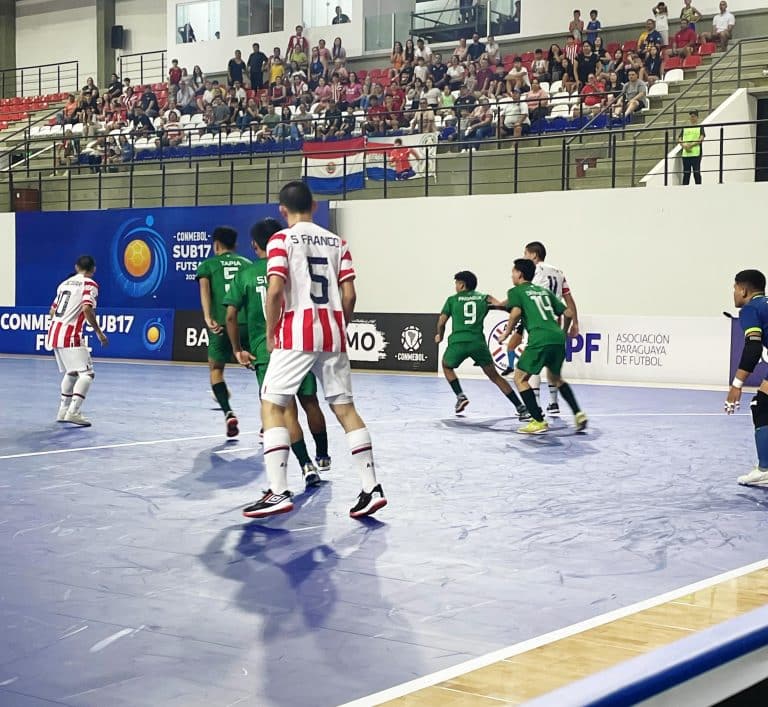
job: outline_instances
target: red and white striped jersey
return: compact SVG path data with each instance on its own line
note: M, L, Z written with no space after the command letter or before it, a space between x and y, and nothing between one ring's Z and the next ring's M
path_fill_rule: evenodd
M570 290L567 281L563 272L557 268L546 263L540 262L536 264L536 270L533 280L533 284L545 287L552 291L558 298L562 299L566 294L570 294Z
M276 332L276 348L302 351L339 352L346 350L346 325L343 314L340 289L341 283L354 279L355 273L347 244L338 236L318 225L308 222L300 222L294 226L277 233L271 237L267 250L267 276L277 275L285 280L283 313Z
M84 305L89 305L95 309L98 295L98 285L94 280L82 274L75 274L60 284L57 289L56 297L52 305L54 311L49 328L47 338L47 344L49 348L67 348L78 347L82 345L82 333L85 322Z

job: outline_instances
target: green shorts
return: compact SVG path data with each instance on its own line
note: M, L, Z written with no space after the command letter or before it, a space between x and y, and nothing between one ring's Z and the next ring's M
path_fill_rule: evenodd
M543 368L546 368L555 375L560 376L566 353L564 343L551 343L535 346L528 345L518 360L517 367L521 370L532 375L539 374Z
M209 361L226 364L235 362L232 348L230 340L225 330L218 334L214 334L209 331L209 341L207 351ZM248 331L246 326L240 326L240 335L242 347L247 350L248 346Z
M467 358L471 358L477 365L483 367L493 364L493 359L489 349L484 340L480 340L475 342L449 343L445 351L443 358L443 365L449 368L455 369L463 363Z

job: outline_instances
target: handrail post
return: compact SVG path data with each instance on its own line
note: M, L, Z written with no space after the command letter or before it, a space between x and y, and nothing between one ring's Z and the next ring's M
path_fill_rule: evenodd
M347 157L346 152L343 156L343 164L342 187L342 192L343 200L347 200Z
M79 72L79 61L78 61L76 62L75 63L75 86L74 91L75 93L80 85Z
M38 67L38 92L37 90L38 95L43 95L42 90L42 67Z
M97 191L97 207L100 211L102 207L102 190L103 186L102 184L103 170L99 170L97 182L98 186Z
M664 187L668 186L669 182L669 162L668 158L669 154L669 133L668 129L665 129L664 138Z
M165 207L166 195L166 167L165 163L161 163L161 207Z
M199 182L200 162L196 162L195 165L194 203L195 207L199 205Z
M140 84L143 85L144 83L143 62L143 54L140 54Z
M636 179L636 169L637 147L637 138L635 137L633 138L632 153L632 158L631 162L632 166L631 171L631 181L630 186L634 186Z
M40 210L42 211L43 200L42 177L42 171L38 171L38 188L39 202Z
M565 191L567 187L566 184L567 166L566 151L567 153L566 139L567 138L563 137L561 147L561 191Z
M383 168L384 177L383 186L383 193L384 199L388 199L388 180L387 159L387 155L386 151L381 153Z
M724 128L725 127L721 126L719 136L719 151L720 149L719 158L719 184L723 184L724 166Z
M617 156L616 143L617 137L615 133L610 133L609 138L609 144L611 147L611 189L616 187L616 181L617 173L616 175Z
M72 187L71 183L72 179L72 168L68 163L67 168L67 211L71 211L72 195Z
M230 183L229 204L231 207L234 203L234 160L231 160L230 163L230 171L229 169Z
M513 184L513 193L516 194L518 193L518 187L519 165L519 140L515 140L514 147L514 161Z
M57 64L56 71L57 69L57 94L62 92L61 91L61 68L60 64Z
M20 94L23 98L24 94L24 71L25 70L21 69L20 74L20 85L21 89L20 90Z
M429 197L429 181L430 177L429 160L429 145L425 145L425 197Z
M134 178L135 164L136 163L132 162L129 172L129 198L128 207L132 209L134 201L133 195L134 191Z
M468 194L471 195L473 194L473 153L474 151L472 146L470 144L469 148L468 169Z
M737 88L741 87L742 71L742 43L743 42L739 41L737 47Z
M271 158L268 157L266 167L265 190L265 203L269 203L270 201L271 162ZM305 176L306 174L306 167L307 161L305 157Z

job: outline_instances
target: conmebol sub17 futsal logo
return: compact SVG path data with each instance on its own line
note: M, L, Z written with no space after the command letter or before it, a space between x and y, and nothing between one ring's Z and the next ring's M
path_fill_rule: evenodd
M133 219L124 223L115 235L111 246L111 259L114 273L119 285L128 296L139 298L155 293L165 278L168 265L168 257L162 237L153 227L155 218L149 214L145 219Z
M165 327L160 318L154 318L147 321L143 328L142 339L145 348L150 351L157 351L162 348L165 343L166 337L166 332Z

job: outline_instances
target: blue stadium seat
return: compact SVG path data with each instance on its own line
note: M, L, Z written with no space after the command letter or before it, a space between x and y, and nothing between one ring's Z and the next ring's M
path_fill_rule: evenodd
M563 117L559 117L554 119L547 121L545 128L547 132L563 132L567 130L568 124L568 119Z

